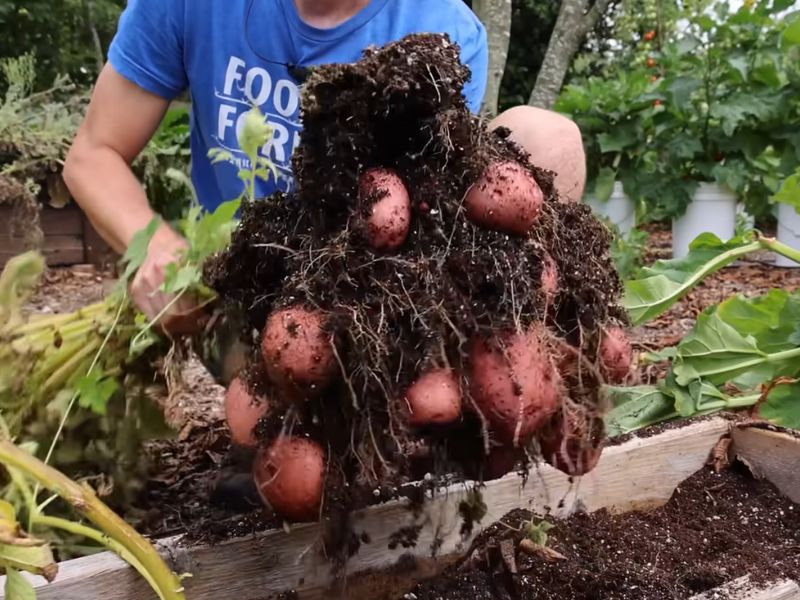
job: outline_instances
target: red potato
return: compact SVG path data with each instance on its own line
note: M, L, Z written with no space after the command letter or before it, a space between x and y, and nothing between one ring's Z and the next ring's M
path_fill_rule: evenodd
M593 470L601 459L605 437L604 423L601 417L591 414L583 407L571 408L566 414L557 414L537 435L543 457L548 464L571 476L582 476Z
M541 286L542 290L549 299L557 295L559 291L559 274L557 266L554 259L548 254L544 254L542 261Z
M282 517L295 522L313 521L318 517L323 494L325 470L325 453L320 445L309 439L292 436L281 436L270 446L261 450L256 457L254 464L254 479L262 500Z
M449 369L433 369L424 374L407 390L405 398L409 411L409 423L413 426L438 425L445 425L455 422L461 417L462 399L460 384L456 373Z
M362 175L359 184L359 196L361 204L369 206L370 213L365 222L365 235L370 245L378 251L395 251L404 244L410 231L411 217L411 204L408 192L401 178L394 171L387 169L370 169Z
M241 447L254 448L258 445L258 439L255 430L257 424L269 411L269 404L266 399L253 397L245 383L240 377L236 377L231 382L226 392L224 405L226 421L230 430L232 440Z
M531 173L516 161L492 163L467 193L465 203L467 217L476 224L488 228L522 236L531 230L541 210L544 200L542 191Z
M507 446L494 446L490 451L484 462L484 466L483 481L490 481L501 478L513 470L520 456L520 450Z
M622 328L614 326L603 331L600 350L602 369L604 374L611 383L621 383L626 379L630 372L633 361L633 349L628 335Z
M262 336L262 356L270 379L276 384L287 388L298 387L308 390L319 390L331 382L336 372L337 365L330 335L324 331L325 317L323 313L299 307L294 307L275 312L269 317Z
M543 423L549 419L557 409L563 392L561 377L535 329L524 333L505 334L492 340L480 339L474 341L470 353L471 366L470 385L473 400L500 440L521 447Z

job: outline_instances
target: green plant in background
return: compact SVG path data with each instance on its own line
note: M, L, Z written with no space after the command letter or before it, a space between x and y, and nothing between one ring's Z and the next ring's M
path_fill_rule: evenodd
M632 229L628 236L623 236L617 228L613 228L614 234L611 247L611 254L620 277L625 280L631 277L641 268L649 236L646 232L636 228Z
M641 157L646 151L648 143L647 133L652 115L652 95L657 86L647 71L639 69L628 72L619 72L612 78L591 77L565 87L555 106L556 110L569 116L577 123L582 132L587 159L587 189L600 201L606 201L612 193L614 181L620 180L624 182L633 178L640 167Z
M747 3L732 15L725 3L715 5L713 13L689 15L689 27L652 56L654 73L659 74L658 85L650 97L654 105L647 149L642 156L641 167L625 185L638 198L643 198L654 217L674 217L682 214L699 182L715 182L735 192L752 216L764 216L769 210L769 199L800 161L800 103L800 61L792 60L796 50L787 47L787 20L778 16L792 4L787 0Z

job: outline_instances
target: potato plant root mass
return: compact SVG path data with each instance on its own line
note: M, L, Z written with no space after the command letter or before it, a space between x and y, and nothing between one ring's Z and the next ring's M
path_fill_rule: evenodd
M283 434L313 439L325 453L325 487L320 514L332 532L329 543L354 551L357 537L342 525L353 508L394 496L399 488L430 473L436 481L504 475L514 464L498 455L534 456L536 431L548 423L595 423L602 413L600 349L603 329L627 325L618 303L621 286L609 253L610 234L585 206L558 202L551 173L531 165L526 154L509 140L508 130L489 131L484 121L469 113L461 92L470 72L459 61L459 48L442 35L414 35L380 49L369 49L358 64L317 67L306 83L302 97L304 131L294 160L298 191L247 204L229 248L206 266L206 281L230 306L248 317L243 337L252 344L252 359L243 376L254 395L270 398L270 412L256 430L265 447ZM262 354L298 353L294 364L327 365L330 357L318 347L297 348L296 339L310 334L301 327L284 331L279 346L262 334L268 322L285 309L317 315L326 339L335 365L335 377L293 386L274 374L276 360L265 362ZM458 382L443 394L415 387L414 398L462 405L458 418L432 418L427 424L409 418L408 389L425 374L438 369L452 370ZM505 185L493 210L482 197L482 210L469 211L465 202L478 182ZM493 352L489 367L472 359L470 348L482 343ZM491 382L496 395L477 399L472 380ZM591 445L601 445L594 427L563 427L564 435L589 428ZM435 416L442 411L433 405L425 410Z

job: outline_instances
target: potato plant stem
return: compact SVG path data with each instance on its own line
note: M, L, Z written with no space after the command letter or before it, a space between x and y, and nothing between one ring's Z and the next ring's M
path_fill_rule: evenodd
M0 443L0 462L20 470L37 481L38 484L57 494L134 557L143 569L149 573L152 584L162 600L186 600L179 577L169 568L151 543L142 536L102 502L88 485L79 485L64 475L8 441L3 439Z
M797 250L773 238L767 238L765 237L758 240L763 248L768 249L785 257L795 262L800 263L800 251Z
M38 514L32 520L33 524L55 529L60 529L91 540L115 553L137 570L140 574L156 592L161 600L165 600L157 584L150 573L145 569L137 558L118 542L102 532L82 524L65 519Z

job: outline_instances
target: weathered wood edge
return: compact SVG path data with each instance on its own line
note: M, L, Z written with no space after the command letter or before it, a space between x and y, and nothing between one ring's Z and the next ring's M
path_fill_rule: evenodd
M723 598L730 600L800 600L800 584L790 580L784 580L770 584L751 584L749 576L744 576L724 585L694 596L689 600L713 600Z
M531 472L525 488L516 474L486 484L483 494L488 511L482 523L492 524L513 509L527 507L539 511L551 510L553 516L565 516L577 509L592 511L604 508L622 512L635 509L660 506L668 500L677 485L702 467L719 438L729 432L730 422L717 418L674 429L646 438L636 438L607 449L595 470L579 480L573 480L544 464ZM317 547L320 529L315 524L295 527L291 532L273 531L212 546L183 547L178 537L162 541L158 546L178 572L190 572L194 575L185 581L187 597L193 600L219 600L224 597L239 600L260 600L287 589L296 589L303 600L323 597L330 584L329 566L318 558ZM424 514L415 518L400 501L364 509L355 517L357 530L365 532L370 540L351 561L351 573L381 569L396 564L403 555L430 556L432 542L439 540L438 554L442 556L461 551L469 543L459 533L461 522L457 506L466 495L467 485L454 485L429 503ZM51 584L32 576L39 600L152 600L156 596L129 566L109 552L60 563L59 577ZM391 535L403 526L425 524L413 549L388 550ZM341 597L352 597L346 591Z
M754 427L734 427L731 432L733 455L746 464L756 477L768 479L786 496L794 502L800 503L800 438L786 433Z

